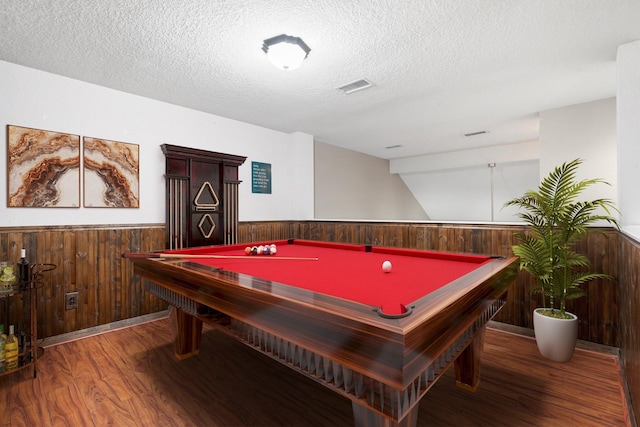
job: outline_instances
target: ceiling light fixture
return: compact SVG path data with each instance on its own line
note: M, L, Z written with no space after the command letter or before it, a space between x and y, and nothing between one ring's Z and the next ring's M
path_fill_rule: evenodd
M282 34L263 41L262 49L273 64L277 67L286 71L298 68L307 57L311 50L301 38Z

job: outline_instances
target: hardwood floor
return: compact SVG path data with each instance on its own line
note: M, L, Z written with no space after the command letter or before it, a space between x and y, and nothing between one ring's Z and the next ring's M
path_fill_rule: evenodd
M158 320L46 348L39 362L37 379L32 379L29 370L0 378L0 426L316 426L353 426L351 402L215 330L206 328L200 355L180 362L174 360L168 319ZM448 372L427 394L421 402L418 426L631 426L627 412L617 358L612 355L579 349L569 363L563 364L542 360L531 338L490 328L486 335L481 384L475 394L456 388L452 372Z

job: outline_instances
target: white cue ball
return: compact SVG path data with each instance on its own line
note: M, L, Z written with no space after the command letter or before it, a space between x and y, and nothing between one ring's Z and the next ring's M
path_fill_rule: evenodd
M382 269L385 273L389 273L391 271L392 267L392 265L390 261L387 260L382 263Z

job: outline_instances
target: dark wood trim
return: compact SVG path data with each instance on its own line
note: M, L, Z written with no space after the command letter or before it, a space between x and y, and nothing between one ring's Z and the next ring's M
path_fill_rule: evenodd
M217 163L224 163L225 165L238 166L242 165L246 161L246 156L235 155L185 147L167 144L162 144L161 147L163 154L181 158L191 158L195 157L204 160Z
M162 223L149 223L147 224L108 224L86 225L66 225L44 226L22 226L0 227L0 234L5 233L27 233L51 231L66 231L91 230L116 230L139 229L160 229L164 230L166 224Z
M89 338L121 329L144 324L145 323L167 318L169 314L169 310L164 310L153 313L139 316L89 328L49 337L42 340L40 347L45 348L72 342L77 340Z

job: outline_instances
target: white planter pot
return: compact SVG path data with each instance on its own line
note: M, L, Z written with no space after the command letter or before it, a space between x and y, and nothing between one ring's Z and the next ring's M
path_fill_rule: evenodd
M537 345L541 355L548 359L558 362L568 362L572 356L577 342L578 326L578 317L571 313L566 313L571 315L573 319L561 319L549 317L538 313L539 308L533 311L533 317L534 329Z

